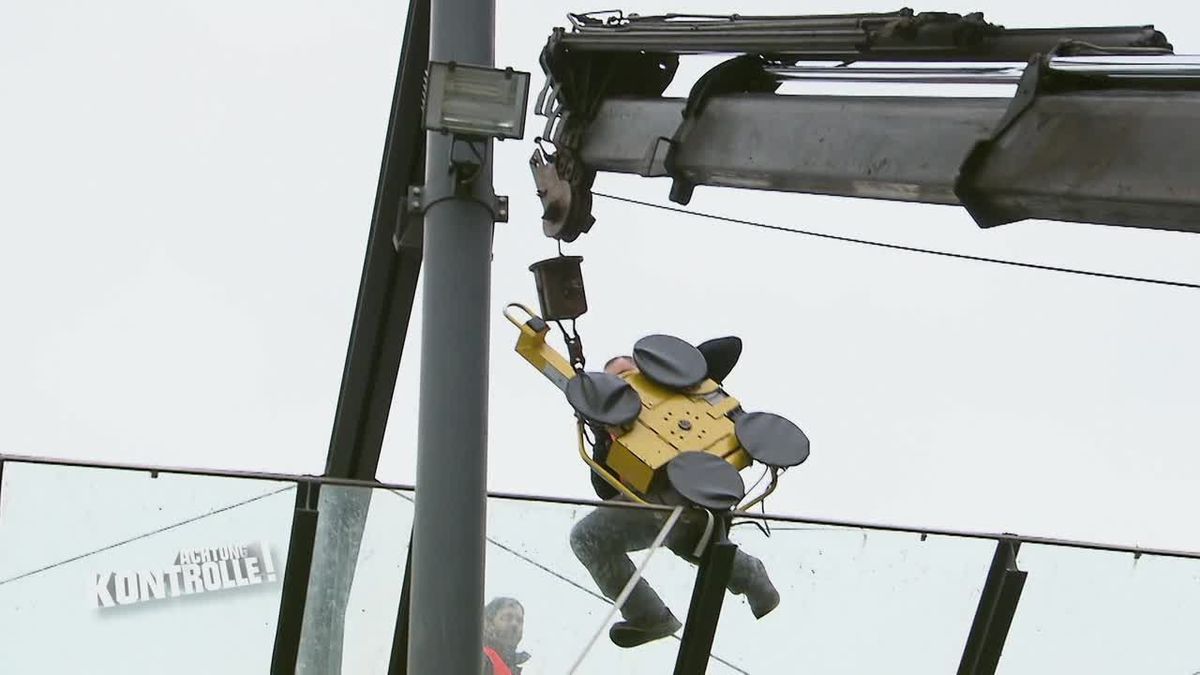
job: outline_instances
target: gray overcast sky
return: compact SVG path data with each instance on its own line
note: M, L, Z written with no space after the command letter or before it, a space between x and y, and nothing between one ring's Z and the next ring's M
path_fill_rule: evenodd
M132 462L319 473L323 464L359 276L403 24L404 2L126 2L102 5L46 0L0 5L0 299L6 328L0 336L0 448L7 452ZM730 332L744 337L747 351L728 385L749 408L777 411L801 424L813 439L813 455L767 504L775 512L1058 535L1152 545L1200 548L1192 517L1200 460L1193 414L1199 398L1200 293L916 256L753 230L597 199L595 230L567 250L583 255L591 309L580 325L593 361L627 348L640 335L664 331L695 341ZM958 209L700 188L691 208L787 225L992 256L1197 281L1200 237L1036 221L982 232ZM527 160L542 119L530 118L528 139L497 146L497 191L512 198L512 221L496 228L494 268L489 478L492 489L590 497L586 471L575 454L570 413L558 394L511 351L516 332L498 314L504 302L535 300L528 264L555 251L541 233ZM1012 26L1154 22L1184 54L1200 51L1197 11L1187 3L979 2L966 6L926 5L916 9L981 10L993 21ZM549 2L500 2L496 62L536 73L539 48L567 9L594 9ZM382 479L410 482L414 474L418 339L405 356L380 472ZM778 3L645 2L627 10L778 12ZM666 203L665 181L605 176L597 189ZM791 9L816 13L852 9L825 1ZM863 2L853 10L892 10L893 3ZM419 310L409 334L419 336Z

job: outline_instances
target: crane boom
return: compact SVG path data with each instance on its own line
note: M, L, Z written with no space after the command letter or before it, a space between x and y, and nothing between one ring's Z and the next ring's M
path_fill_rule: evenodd
M545 234L569 242L592 227L590 186L598 170L672 178L671 201L687 204L696 185L718 186L964 206L982 228L1033 218L1200 233L1200 185L1191 169L1200 153L1200 59L1175 56L1164 35L1151 27L1008 29L986 23L979 14L915 13L905 9L896 13L797 17L608 17L571 15L573 30L556 29L541 54L547 80L537 111L549 119L543 136L554 143L553 155L538 149L531 162L545 208ZM799 95L779 91L784 83L802 79L1015 84L1012 97ZM733 56L703 75L685 98L662 96L675 75L680 54L728 52Z

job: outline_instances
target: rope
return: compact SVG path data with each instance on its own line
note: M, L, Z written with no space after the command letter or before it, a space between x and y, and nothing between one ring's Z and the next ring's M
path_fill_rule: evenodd
M572 675L576 672L617 611L621 609L636 585L640 580L650 560L654 554L662 545L665 539L679 518L682 512L682 507L676 507L646 553L644 558L612 605L598 629L587 644L568 672Z

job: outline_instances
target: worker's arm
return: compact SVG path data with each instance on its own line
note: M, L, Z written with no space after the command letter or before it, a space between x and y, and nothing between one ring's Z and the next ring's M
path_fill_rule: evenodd
M592 455L597 464L604 466L611 443L611 436L608 430L603 427L589 424L595 440ZM611 499L619 494L617 490L593 470L590 474L591 482L598 498L604 500Z

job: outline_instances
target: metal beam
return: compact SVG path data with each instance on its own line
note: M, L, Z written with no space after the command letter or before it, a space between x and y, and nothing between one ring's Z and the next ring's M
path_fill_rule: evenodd
M694 184L927 203L960 205L956 190L963 161L978 142L989 139L1013 102L1006 98L807 96L763 94L730 94L711 97L674 151L674 175ZM1200 182L1195 181L1192 165L1200 152L1200 90L1098 90L1039 93L1007 128L974 174L973 191L985 198L990 209L1011 221L1031 218L1196 232L1200 232ZM623 97L603 100L590 123L569 120L560 126L555 141L571 147L561 134L577 134L581 164L592 170L664 177L666 151L682 120L685 99Z
M727 587L738 547L727 539L726 534L728 527L727 514L714 514L716 527L701 559L694 584L692 597L677 656L674 675L704 675L708 665Z
M413 0L409 5L363 267L325 469L325 477L368 481L374 480L408 328L422 259L421 215L407 211L407 189L423 175L425 135L420 126L421 98L429 46L429 0ZM311 526L294 531L289 550L305 563L289 567L283 581L283 597L299 614L278 625L276 641L289 655L280 662L287 673L339 673L341 668L344 621L372 491L334 487L320 498L320 508L326 515L318 525L314 501ZM321 573L310 579L314 559Z
M407 552L405 566L397 616L394 629L388 675L408 675L408 655L411 595L412 563L411 530Z
M319 514L318 509L320 489L320 483L302 481L297 484L295 505L286 561L270 672L274 675L295 675L305 612L305 608Z
M421 129L421 100L429 46L429 0L414 0L410 4L392 103L363 268L325 470L327 476L369 480L374 479L408 327L422 256L420 214L411 213L405 208L408 186L419 183L424 172L424 133Z
M692 142L680 143L675 159L677 171L693 184L951 204L958 203L952 189L959 165L974 143L985 138L1007 108L1008 99L962 99L752 95L713 96L689 133ZM684 99L610 99L601 105L594 121L588 125L581 145L581 161L592 170L668 176L664 162L667 145L680 123L685 103Z
M1020 598L1028 572L1017 570L1016 559L1020 544L1012 540L1000 540L997 545L958 669L958 675L994 675Z

